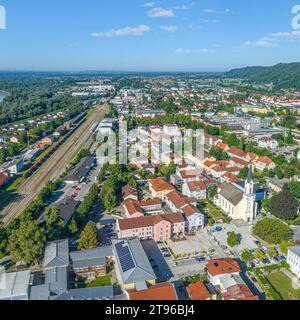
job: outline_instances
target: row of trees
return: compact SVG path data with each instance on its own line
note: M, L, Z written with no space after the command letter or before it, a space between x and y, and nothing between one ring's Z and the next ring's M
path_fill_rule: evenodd
M37 220L45 208L45 202L50 199L53 192L62 181L58 180L54 182L48 182L46 185L38 195L36 199L26 208L18 218L14 220L4 229L3 225L0 229L0 251L5 254L10 254L14 262L21 262L27 265L37 262L41 256L47 236L52 239L55 228L50 229L50 226L55 217L55 211L47 213L51 218L45 229L38 225Z
M90 189L87 195L77 209L69 225L68 226L68 231L70 235L74 235L78 232L79 228L79 227L83 222L91 213L93 207L97 202L99 198L99 190L97 184L93 184Z

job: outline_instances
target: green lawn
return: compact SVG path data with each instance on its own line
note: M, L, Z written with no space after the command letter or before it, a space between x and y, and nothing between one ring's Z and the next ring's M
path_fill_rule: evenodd
M100 287L103 286L111 286L111 280L110 276L101 276L103 277L99 277L95 279L95 280L90 283L86 285L86 288Z
M229 222L230 220L230 218L220 210L211 202L208 200L201 200L200 202L204 203L205 204L205 208L208 209L209 213L208 213L210 217L216 220L218 220L223 219L225 223Z
M296 290L292 287L292 281L289 277L284 274L280 272L281 273L275 273L268 276L267 277L267 278L276 291L281 295L284 300L300 300L300 289Z

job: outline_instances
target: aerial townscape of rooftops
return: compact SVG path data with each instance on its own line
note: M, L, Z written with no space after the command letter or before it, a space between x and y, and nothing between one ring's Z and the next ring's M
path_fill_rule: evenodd
M300 63L282 63L267 67L249 67L223 72L158 72L76 71L68 72L46 71L0 71L0 300L63 301L95 300L100 301L157 301L202 301L255 300L300 300ZM139 37L155 28L142 25L137 28L113 29L106 32L93 33L92 37L113 41L114 37L132 36ZM149 2L140 7L150 10L148 18L172 18L197 6L196 1L187 6L165 10ZM259 47L276 49L283 37L299 41L299 31L294 30L288 35L269 35L256 42L245 44L248 50ZM176 49L176 55L187 55L211 53L198 49ZM205 14L229 15L234 11L206 9ZM159 31L175 35L176 26L164 25ZM190 25L194 33L200 30ZM8 25L3 32L11 32ZM79 47L74 43L69 49Z

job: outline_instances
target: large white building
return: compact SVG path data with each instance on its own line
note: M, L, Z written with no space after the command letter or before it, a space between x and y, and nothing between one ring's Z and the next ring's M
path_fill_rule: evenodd
M299 277L300 277L300 245L296 246L295 246L288 248L287 264L288 263L291 269L291 271Z
M246 222L252 222L256 217L258 212L258 208L256 200L256 192L259 188L258 184L254 182L252 175L252 169L250 169L245 183L240 184L234 183L224 183L218 190L218 194L214 197L214 204L226 213L234 220L242 220Z

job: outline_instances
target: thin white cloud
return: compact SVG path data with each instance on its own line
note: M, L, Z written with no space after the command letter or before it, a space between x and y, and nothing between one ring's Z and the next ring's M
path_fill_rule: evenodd
M292 31L290 32L279 32L270 34L270 36L274 37L278 39L287 40L300 39L300 31Z
M206 19L202 21L205 23L214 23L212 24L216 23L221 22L217 19Z
M175 53L178 54L206 54L212 52L212 51L206 48L191 49L189 48L179 48L175 50Z
M204 9L204 12L207 13L213 13L216 11L212 9Z
M167 18L174 17L175 15L172 9L166 9L158 7L157 8L153 8L153 9L149 11L149 17L154 18L160 18L158 17Z
M262 37L262 38L256 41L248 41L244 43L244 46L259 47L263 48L278 47L278 40L274 38L268 37Z
M300 31L292 31L290 32L283 32L271 33L255 41L248 41L244 43L244 46L248 46L257 47L267 48L278 47L280 44L280 42L287 41L293 41L300 40Z
M144 5L144 7L153 7L155 4L155 2L146 2Z
M224 13L227 14L231 13L231 11L228 7L227 9L225 9Z
M173 25L165 25L167 26L162 26L159 28L163 31L170 33L175 33L178 29L178 27Z
M182 6L176 6L175 5L174 10L189 10L189 7L185 5L180 5Z
M122 36L141 36L145 33L150 31L150 27L146 25L140 25L136 27L127 27L120 29L112 29L108 31L102 32L96 32L91 34L91 36L96 37L106 37L106 38Z

